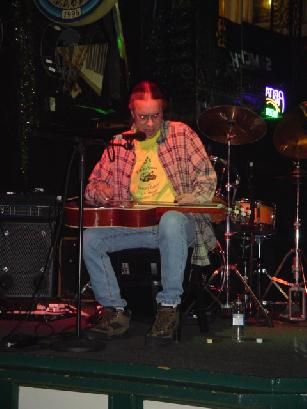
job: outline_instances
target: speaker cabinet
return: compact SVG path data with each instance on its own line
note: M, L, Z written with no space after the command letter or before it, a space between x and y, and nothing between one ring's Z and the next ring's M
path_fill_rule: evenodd
M55 292L54 258L52 253L52 234L54 230L54 223L38 222L22 222L16 221L8 222L4 221L0 223L0 296L5 297L31 297L34 295L37 297L53 297Z

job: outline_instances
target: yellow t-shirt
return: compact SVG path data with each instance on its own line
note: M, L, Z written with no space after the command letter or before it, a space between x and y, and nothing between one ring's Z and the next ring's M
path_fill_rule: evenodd
M133 199L139 201L156 201L173 203L175 198L175 193L171 184L160 162L158 155L158 147L157 140L161 134L159 130L156 135L153 137L144 141L135 141L136 162L131 177L131 184L130 188Z

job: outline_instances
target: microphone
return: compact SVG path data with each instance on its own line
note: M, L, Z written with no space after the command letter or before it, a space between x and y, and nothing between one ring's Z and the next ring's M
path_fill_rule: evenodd
M138 141L145 141L146 139L146 135L144 132L140 131L128 130L129 131L125 131L120 134L116 135L115 138L123 139L126 141L125 148L125 149L130 150L133 148L133 143L132 143L134 139Z
M138 141L142 141L146 140L146 135L144 132L140 131L128 130L129 131L125 131L118 135L117 136L122 138L126 140L132 141L134 139Z

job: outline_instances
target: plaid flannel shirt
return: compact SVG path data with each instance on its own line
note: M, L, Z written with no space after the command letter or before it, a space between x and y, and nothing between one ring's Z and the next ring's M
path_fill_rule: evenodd
M158 154L161 162L176 194L187 193L194 193L201 204L213 198L216 187L216 174L202 142L196 133L186 124L173 121L163 121L161 125L161 134L158 140ZM135 160L135 154L134 149L125 149L126 142L120 135L114 137L113 142L103 153L101 158L92 171L85 192L85 197L89 200L94 200L96 186L102 181L113 187L113 200L123 201L131 199L130 188L130 180ZM196 241L192 256L192 263L198 265L209 265L208 252L216 247L216 240L209 216L205 214L196 213L187 215L196 220Z

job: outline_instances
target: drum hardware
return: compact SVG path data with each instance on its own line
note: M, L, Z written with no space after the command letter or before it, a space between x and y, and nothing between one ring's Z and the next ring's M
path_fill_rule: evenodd
M211 274L209 278L203 280L203 289L212 297L213 303L209 305L208 310L213 307L214 303L218 304L221 308L222 304L219 298L223 290L225 283L225 276L222 268L225 264L225 253L221 244L218 240L217 245L213 252L210 253L213 255L218 255L219 263ZM210 257L210 263L212 266L212 257ZM215 280L218 278L220 279L216 284Z
M217 311L220 304L220 295L223 284L219 280L217 276L217 270L224 261L224 251L218 239L217 241L215 249L209 252L210 265L204 267L202 266L191 265L189 269L189 273L183 295L182 300L182 306L183 318L189 316L194 319L197 319L201 333L208 332L208 317L213 315ZM208 293L210 297L204 297L204 292ZM216 277L218 281L214 281Z
M210 155L210 160L215 170L217 177L217 184L216 189L215 196L221 199L225 202L227 201L227 161L224 159L216 156ZM235 201L237 190L240 183L240 177L237 171L232 170L230 177L230 183L229 187L231 191L231 204L233 205Z
M300 161L296 162L294 162L295 168L292 173L296 186L296 195L295 218L293 225L294 239L294 247L288 251L281 261L273 275L270 283L264 293L264 297L267 295L272 285L275 285L288 302L288 316L284 317L292 321L302 321L306 319L306 308L305 304L306 292L305 274L303 264L303 253L300 247L301 228L300 209L300 188L301 182L305 177L304 172L300 170ZM289 283L284 280L281 281L278 277L287 261L292 256L292 262L291 271L294 279L294 283ZM288 296L277 283L289 286ZM293 306L299 304L299 312L293 310Z
M230 177L231 171L231 145L240 145L254 142L262 138L266 132L267 127L264 121L257 115L249 109L236 106L229 106L227 105L210 108L201 114L198 120L198 126L201 132L205 134L211 140L222 143L227 144L227 186L226 184L227 200L226 229L224 236L225 240L225 265L221 267L220 272L225 272L225 281L226 303L221 307L230 312L231 306L229 294L230 290L229 285L230 274L232 270L243 283L246 292L248 292L253 300L262 311L271 326L271 321L266 311L261 304L245 279L238 269L236 265L230 264L230 239L235 233L230 229L231 215Z
M256 264L255 268L254 273L256 276L256 290L257 296L263 306L264 306L264 303L262 293L263 293L262 278L265 277L267 278L269 282L273 279L272 278L269 274L263 263L262 250L262 245L265 239L270 238L270 236L256 235L255 237L255 241L257 248L257 255ZM276 286L279 291L282 292L282 290L280 286L276 283Z
M249 255L251 251L251 246L250 242L251 237L245 233L237 235L240 241L241 256L240 254L240 263L243 279L248 283L252 284L252 278L250 266L250 259ZM252 307L251 298L246 290L244 293L244 297L245 311L247 316L252 316Z
M244 274L248 279L255 291L260 302L261 301L262 287L262 279L263 275L267 275L267 269L263 266L262 253L262 245L263 241L271 236L275 229L276 209L276 205L269 205L259 200L252 200L245 198L235 201L235 204L232 215L232 220L235 228L241 237L243 250L242 258L243 262L243 268ZM246 294L246 308L252 316L252 307ZM246 241L248 241L249 255L245 254L246 250ZM257 308L257 316L259 316L259 308Z
M232 211L232 222L234 223L234 227L240 232L244 234L250 232L251 228L252 228L256 236L267 236L272 234L275 229L276 219L276 204L270 204L260 200L256 200L252 201L246 198L241 199L236 201L234 207ZM253 220L250 219L253 214L254 216ZM254 207L254 211L252 213L252 207Z
M261 253L262 243L265 238L270 236L275 228L275 218L276 210L275 205L271 206L259 200L255 200L253 187L254 185L253 177L254 171L254 162L250 161L249 164L248 181L249 191L249 199L243 198L235 202L232 220L234 224L234 228L239 232L241 237L243 250L242 255L242 259L244 275L249 282L256 293L259 301L261 301L261 294L263 277L267 271L263 266ZM253 315L253 306L249 296L246 292L245 297L245 307L249 315ZM259 306L257 303L256 316L259 319ZM248 255L245 253L246 248L250 249ZM248 240L248 246L245 245Z
M274 276L274 277L266 273L267 276L271 282L283 296L285 299L286 300L288 301L289 298L287 294L279 284L281 284L285 285L290 284L284 280L278 279L278 278ZM267 293L267 289L264 294L264 297Z
M271 286L275 281L288 258L292 256L292 272L294 279L294 285L289 286L288 295L288 315L285 317L292 321L301 321L306 319L306 286L304 269L303 264L303 253L300 247L301 227L300 211L301 197L300 186L303 180L306 179L306 173L301 169L300 162L303 159L307 159L307 130L306 125L307 117L306 110L307 102L305 101L290 112L286 113L282 120L278 125L274 133L273 140L275 146L279 153L293 160L294 167L291 173L291 178L295 183L296 188L295 217L293 225L294 241L294 247L289 250L282 260L264 294L264 298ZM294 306L299 307L299 311L294 311Z
M296 285L296 283L293 283L283 279L276 277L272 277L271 279L273 282L281 284L285 286L291 287L295 287ZM304 285L303 281L301 284L300 282L300 285Z
M262 247L264 241L270 238L270 235L266 236L256 234L253 239L250 233L244 232L237 236L240 241L241 256L240 257L240 264L243 277L250 285L260 302L262 303L262 286L263 277L267 277L268 281L272 280L263 262ZM252 300L248 293L244 294L245 308L247 315L251 316L255 314L255 312L252 304ZM258 303L256 304L257 310L257 317L259 314ZM252 245L256 249L251 250ZM251 255L253 256L251 261ZM252 261L252 267L250 265Z
M223 303L221 299L223 295L225 289L226 283L226 277L225 264L226 266L225 252L220 242L217 240L217 245L215 249L211 254L218 255L218 266L210 256L211 265L214 264L214 269L208 277L208 274L204 280L203 278L203 290L207 292L210 296L213 302L207 307L207 311L214 310L217 304L221 308L223 308ZM246 270L244 270L243 281L242 280L244 289L248 279L246 274ZM229 267L232 271L236 271L236 265L230 264ZM238 294L234 292L233 295Z

